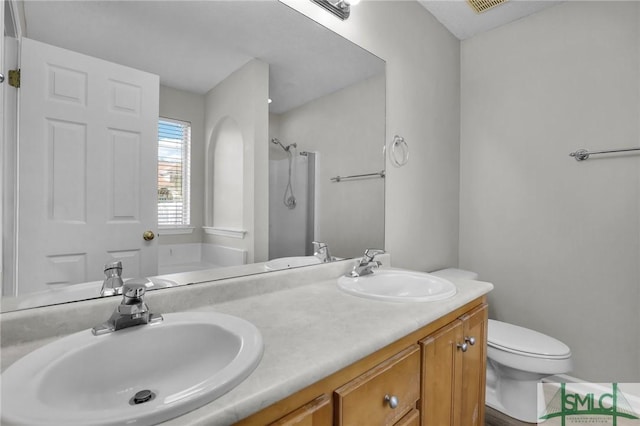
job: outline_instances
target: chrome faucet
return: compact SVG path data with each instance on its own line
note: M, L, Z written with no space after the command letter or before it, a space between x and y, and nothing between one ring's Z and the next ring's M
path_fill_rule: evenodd
M124 283L122 290L123 298L119 306L117 306L109 319L104 323L93 328L92 333L96 336L116 331L125 328L162 321L163 317L157 314L153 314L143 300L147 285L150 281L146 279L135 279Z
M106 296L110 296L123 293L122 292L123 281L121 277L122 271L122 261L115 261L110 263L105 264L104 269L105 278L101 289L100 294L102 297Z
M354 269L345 275L353 278L367 275L372 274L374 268L378 268L382 263L374 260L375 256L386 253L383 251L385 250L368 248L365 252L362 258L353 268Z
M313 241L312 243L314 247L314 256L321 260L324 264L325 263L333 261L333 259L330 254L328 246L325 242Z

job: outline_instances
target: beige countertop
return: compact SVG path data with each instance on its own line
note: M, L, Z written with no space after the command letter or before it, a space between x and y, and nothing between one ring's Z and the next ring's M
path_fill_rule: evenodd
M376 301L345 294L338 289L334 279L297 288L213 306L198 310L213 310L242 317L256 325L263 335L265 347L261 363L247 379L232 391L209 404L164 424L169 425L222 425L231 424L294 393L347 366L422 327L490 291L494 287L488 283L469 281L457 281L458 293L452 298L444 301L420 303L397 303Z
M455 296L444 301L412 303L381 302L350 295L339 290L335 279L326 279L289 288L281 288L275 291L184 310L203 311L215 311L237 316L252 322L262 333L264 344L263 358L254 372L234 389L211 403L177 418L167 421L162 425L226 425L234 423L318 381L430 323L490 291L493 287L491 283L463 280L453 281L458 290ZM3 369L25 354L57 338L55 336L2 347L2 365Z

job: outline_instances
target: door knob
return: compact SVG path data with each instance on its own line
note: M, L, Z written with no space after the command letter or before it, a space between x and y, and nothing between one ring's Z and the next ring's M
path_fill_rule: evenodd
M465 337L465 342L468 342L470 346L471 344L472 346L474 345L476 341L474 337L472 336L470 337Z
M461 344L457 344L457 348L461 350L462 352L466 352L468 348L468 344L467 343L463 343Z
M148 230L143 233L143 239L146 241L150 241L154 239L155 238L155 234L150 230Z

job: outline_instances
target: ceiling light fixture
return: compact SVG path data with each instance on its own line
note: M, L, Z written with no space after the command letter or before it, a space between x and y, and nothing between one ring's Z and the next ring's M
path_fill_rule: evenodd
M351 6L356 5L361 0L310 0L312 1L330 12L342 20L349 19Z

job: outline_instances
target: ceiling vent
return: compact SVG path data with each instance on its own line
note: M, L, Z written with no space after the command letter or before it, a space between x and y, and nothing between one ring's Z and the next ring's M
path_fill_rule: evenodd
M505 3L508 0L467 0L467 2L477 13L481 13L501 4Z

